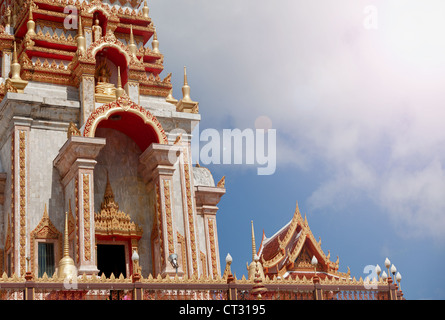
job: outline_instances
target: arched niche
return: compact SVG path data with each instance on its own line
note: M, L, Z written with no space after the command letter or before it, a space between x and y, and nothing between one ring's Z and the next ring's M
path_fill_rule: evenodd
M128 65L127 58L123 52L119 49L113 46L109 46L105 45L101 49L97 51L95 55L96 61L96 70L98 70L104 62L108 68L111 74L110 75L109 82L117 88L118 80L118 67L120 67L121 83L124 88L128 80Z
M106 32L107 32L108 20L107 16L100 10L96 10L93 14L93 24L92 22L93 28L95 27L93 26L99 25L101 29L101 37L105 36ZM93 38L95 41L94 36L94 29L93 30Z

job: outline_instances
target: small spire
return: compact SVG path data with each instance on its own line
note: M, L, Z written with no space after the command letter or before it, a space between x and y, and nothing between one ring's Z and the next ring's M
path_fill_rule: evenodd
M113 207L117 210L119 209L118 205L115 201L114 195L110 182L108 173L108 169L107 171L107 179L104 196L103 201L101 205L101 209L109 208Z
M47 204L45 203L44 209L43 218L48 218L49 217L47 209Z
M121 74L120 70L120 66L118 66L118 71L117 78L118 82L117 84L118 88L122 88Z
M144 19L145 18L149 18L149 8L147 4L147 1L145 0L144 3L144 7L142 9Z
M63 257L69 257L69 239L68 222L68 212L66 212L65 217L65 222L64 239L64 244Z
M186 67L184 67L184 84L182 88L183 97L178 103L176 106L177 111L180 112L195 113L199 113L199 103L197 102L192 101L191 97L190 96L190 86L188 85L187 72Z
M131 24L130 33L130 42L128 46L130 51L134 57L136 57L137 51L137 47L135 43L133 31L133 28Z
M78 276L77 275L77 269L75 265L74 260L70 257L69 252L69 242L68 219L68 212L66 212L65 217L65 224L63 250L63 256L61 260L59 262L59 278L65 279L67 277L73 279Z
M29 81L22 80L21 77L21 66L19 62L18 61L18 56L16 42L14 41L12 61L10 69L10 78L6 80L6 83L8 83L14 87L15 88L16 88L19 93L23 93L26 86L27 86L28 82Z
M131 24L130 31L130 44L135 44L133 30L133 28Z
M116 95L117 98L119 98L123 95L125 91L122 87L122 81L121 77L120 66L118 66L117 84ZM108 177L108 172L107 175Z
M257 256L255 240L254 229L254 224L252 219L251 223L252 243L252 261L255 261L255 257Z
M187 72L186 67L184 67L184 84L182 88L183 95L183 99L181 99L185 102L190 102L192 101L190 95L190 86L188 85Z
M106 202L106 203L110 203L112 200L114 203L114 195L110 182L108 172L107 170L107 179L106 186L105 190L104 199Z
M159 46L159 41L158 41L156 29L155 28L152 44L152 50L153 48L152 52L155 53L160 53Z
M79 16L78 29L77 44L78 48L77 53L81 55L85 53L86 51L86 40L84 36L83 35L83 28L82 23L81 16Z
M18 63L17 49L16 46L16 41L14 41L13 54L13 62L11 63L16 64Z
M28 30L26 35L28 36L32 36L36 35L35 30L35 23L33 20L33 8L32 10L33 5L33 1L31 1L29 5L29 16L28 20L27 25Z
M82 21L81 16L79 16L78 27L78 35L79 37L83 37L83 32Z
M184 66L184 85L188 85L187 72L186 66Z
M11 79L13 80L17 80L21 81L21 66L19 62L18 61L18 56L16 43L14 40L13 53L13 57L11 67Z

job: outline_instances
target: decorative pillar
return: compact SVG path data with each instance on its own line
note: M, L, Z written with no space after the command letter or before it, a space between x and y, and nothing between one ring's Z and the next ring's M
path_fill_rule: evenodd
M13 213L13 250L14 248L13 257L13 273L19 276L24 275L26 271L26 263L27 251L29 246L27 234L28 193L29 169L29 143L30 123L26 123L23 119L23 123L17 124L13 127L13 153L12 157L13 161L13 203L12 207Z
M180 180L183 187L183 205L183 218L188 266L187 267L189 277L192 277L195 273L198 277L205 272L204 267L201 267L200 260L201 260L199 248L198 229L197 225L195 197L193 182L193 172L192 174L193 167L191 164L190 140L186 139L182 140L183 136L178 136L175 142L176 145L181 148L182 153L178 154L180 173L181 173ZM204 259L208 259L208 255L205 255Z
M219 249L216 220L216 214L218 209L217 205L226 191L224 187L212 187L198 186L195 187L196 203L196 207L197 213L203 217L206 248L206 253L209 276L216 278L220 273L220 268Z
M173 175L175 170L174 166L169 159L169 155L175 154L181 150L178 147L169 145L153 144L140 156L141 169L143 178L149 191L154 188L156 195L156 214L154 223L157 229L156 236L152 241L155 243L154 248L155 253L153 264L155 271L163 276L168 275L175 276L176 270L171 264L168 259L170 255L174 253L179 254L176 250L177 240L175 221L173 191ZM184 274L183 266L179 265L177 272L179 277Z
M71 136L64 146L60 149L59 154L53 162L54 166L58 169L61 179L65 194L65 199L72 199L75 206L77 236L76 247L77 247L75 260L79 274L85 274L89 275L98 273L96 257L94 207L94 168L97 162L95 160L100 151L105 145L105 139L101 138L90 138L78 136Z

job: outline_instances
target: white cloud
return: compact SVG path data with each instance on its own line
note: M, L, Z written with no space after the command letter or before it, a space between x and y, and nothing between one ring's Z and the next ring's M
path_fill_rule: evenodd
M424 168L414 171L408 171L405 169L395 169L391 173L382 183L380 194L382 205L391 213L391 217L404 235L408 237L412 235L417 236L428 234L436 238L443 237L445 222L445 171L440 161L434 160Z
M192 89L192 98L199 100L202 116L216 127L229 120L232 128L252 127L259 116L269 117L278 135L278 165L291 164L306 170L322 170L313 166L325 163L326 179L310 198L314 208L330 207L341 198L347 203L348 199L367 197L386 211L392 221L415 235L427 233L437 238L445 234L444 208L445 188L445 133L443 122L445 115L445 40L443 36L445 7L444 1L372 0L378 14L378 30L368 30L362 25L366 15L363 10L371 2L363 0L323 1L279 1L227 0L223 2L152 0L151 7L162 50L166 55L166 71L175 62L172 68L181 72L183 64L192 64L188 74ZM179 96L182 73L174 75L176 92Z

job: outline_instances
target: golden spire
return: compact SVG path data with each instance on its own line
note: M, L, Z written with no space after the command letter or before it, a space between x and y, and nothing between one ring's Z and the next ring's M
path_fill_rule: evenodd
M182 101L186 102L190 102L192 101L190 95L190 87L188 84L187 75L187 71L185 65L184 68L184 84L182 88L183 96L183 97Z
M66 211L65 217L65 221L64 240L63 257L59 262L59 268L58 272L59 278L65 279L67 277L72 279L76 277L77 277L77 269L74 263L74 260L70 257L69 252L69 243L68 220L68 214Z
M65 221L64 238L64 244L63 257L69 257L69 238L68 221L68 213L66 213L65 217Z
M86 49L86 40L83 34L83 28L82 23L81 16L79 16L78 28L77 43L78 48L77 52L79 55L83 55L85 53Z
M110 203L112 200L114 203L114 195L110 182L108 172L107 170L107 179L106 186L105 190L104 199L106 202L106 203Z
M81 16L79 16L78 25L78 35L79 37L83 37L83 32L82 21Z
M251 222L252 244L252 261L255 261L255 256L257 255L256 248L255 239L254 228L253 219Z
M33 13L32 9L33 5L33 1L31 1L29 5L29 18L27 24L27 26L28 30L26 35L32 36L36 35L35 30L35 23L33 20Z
M179 112L198 113L199 111L199 103L197 102L192 101L190 95L190 87L188 84L186 67L184 67L184 84L182 88L183 97L178 103L176 106L177 111Z
M108 172L107 170L107 180L105 190L104 197L103 201L101 205L101 209L109 208L114 207L118 210L118 205L115 201L114 195L110 182Z
M22 80L21 77L21 66L19 62L18 61L18 57L16 45L16 43L14 40L13 54L13 58L11 66L11 78L6 80L11 85L15 88L16 88L19 93L23 93L24 89L27 85L29 81Z
M125 91L122 87L122 81L121 77L120 66L118 66L117 84L116 94L116 98L118 98L122 96Z
M131 24L130 35L130 42L128 46L130 51L134 57L136 57L137 51L137 47L135 43L133 32L133 28Z
M153 37L152 46L152 50L153 48L152 52L155 53L160 53L159 46L159 41L158 41L156 29L155 29Z
M145 18L149 18L149 8L147 4L147 1L145 0L144 3L144 7L142 9L143 17Z

